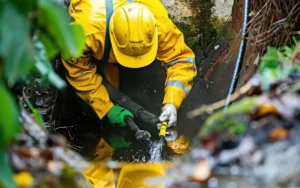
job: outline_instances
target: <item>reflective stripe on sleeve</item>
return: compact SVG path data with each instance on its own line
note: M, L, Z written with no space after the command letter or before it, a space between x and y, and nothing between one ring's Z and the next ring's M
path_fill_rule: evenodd
M177 63L178 62L187 62L195 65L195 59L191 57L189 58L179 59L172 61L165 65L168 67L169 67Z
M183 90L184 90L184 91L186 94L187 96L189 94L190 90L185 87L183 83L177 80L170 80L166 83L165 87L172 86L180 88Z

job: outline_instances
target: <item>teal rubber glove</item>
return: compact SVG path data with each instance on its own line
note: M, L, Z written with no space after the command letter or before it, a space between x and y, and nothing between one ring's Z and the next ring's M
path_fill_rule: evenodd
M130 116L128 117L134 118L134 116L131 112L126 109L119 106L113 106L109 112L108 111L107 117L109 121L112 125L118 125L124 127L127 125L125 121L124 120L125 116Z

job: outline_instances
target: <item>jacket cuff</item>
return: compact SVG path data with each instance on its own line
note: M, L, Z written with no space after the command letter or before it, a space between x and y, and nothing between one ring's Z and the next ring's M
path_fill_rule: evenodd
M162 104L172 104L176 107L177 111L178 111L183 101L186 96L186 95L185 91L180 88L173 86L169 86L165 88L165 92L164 99Z
M110 103L105 104L105 107L98 111L96 109L96 112L100 118L101 119L103 119L108 113L112 108L114 105L112 102L108 102Z

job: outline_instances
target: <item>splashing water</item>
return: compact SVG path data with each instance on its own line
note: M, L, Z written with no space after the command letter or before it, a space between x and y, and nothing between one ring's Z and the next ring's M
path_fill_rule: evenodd
M162 155L162 154L164 147L164 138L161 138L160 140L152 142L152 144L150 146L150 160L148 161L153 162L161 162L163 160Z

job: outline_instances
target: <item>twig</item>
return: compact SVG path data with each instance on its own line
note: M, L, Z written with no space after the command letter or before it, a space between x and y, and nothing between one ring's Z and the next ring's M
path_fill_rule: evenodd
M66 126L62 127L57 127L56 126L55 131L59 129L67 129L75 127L73 126Z
M223 99L223 100L217 102L209 105L205 105L201 107L198 109L193 110L187 113L187 117L189 118L193 118L197 116L199 116L205 113L211 114L212 113L216 110L220 108L225 106L226 100L227 99ZM230 102L234 101L235 100L250 90L252 86L251 82L250 81L247 83L238 90L231 95Z
M292 31L294 32L290 32L289 35L300 35L300 31Z
M277 47L289 44L291 41L291 34L294 34L296 28L295 26L298 22L300 7L300 1L270 0L263 0L259 3L257 3L253 0L252 8L250 9L257 13L253 16L248 24L248 30L247 32L253 42L255 49L254 53L258 51L261 55L265 52L266 46L272 46ZM285 28L284 25L286 23L291 23L289 29Z
M204 79L207 80L208 80L208 78L212 71L215 66L223 59L226 54L227 56L227 49L225 49L222 53L214 62L207 71L204 76Z
M68 133L72 141L73 139L74 141L74 135L73 137L70 131L71 130L68 130Z

